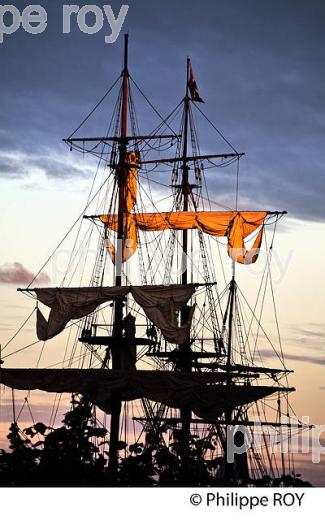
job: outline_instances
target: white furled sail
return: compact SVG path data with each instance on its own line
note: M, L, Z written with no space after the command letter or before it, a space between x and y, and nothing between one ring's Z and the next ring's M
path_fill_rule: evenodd
M160 329L165 339L172 343L183 343L189 337L193 308L185 324L179 326L177 320L177 312L188 302L195 290L195 285L169 285L171 286L113 287L63 288L45 288L35 289L38 300L52 309L47 321L39 309L37 311L37 335L39 339L44 341L54 337L62 331L70 320L79 319L92 313L103 303L120 299L124 297L129 293L133 295L134 299L143 309L148 318Z

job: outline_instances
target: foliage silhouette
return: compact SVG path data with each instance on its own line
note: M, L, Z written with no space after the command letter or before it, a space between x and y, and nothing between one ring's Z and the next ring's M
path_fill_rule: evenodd
M92 405L83 397L73 396L71 410L66 413L61 427L51 428L40 422L21 431L16 423L11 424L8 435L10 451L0 450L0 487L94 487L113 486L134 487L209 486L231 486L239 484L216 477L215 469L220 466L222 459L205 460L204 455L205 450L213 447L213 439L201 439L191 436L186 472L182 466L180 430L172 430L173 440L169 448L162 442L161 434L166 431L166 426L160 427L154 432L148 433L146 447L141 443L135 443L128 446L123 441L119 441L119 449L125 453L119 459L118 473L116 482L110 483L108 469L108 452L105 448L109 443L106 429L95 424L92 411ZM300 475L290 474L274 480L268 477L252 481L240 482L241 487L251 485L258 487L286 486L291 487L310 486L310 484L300 479Z

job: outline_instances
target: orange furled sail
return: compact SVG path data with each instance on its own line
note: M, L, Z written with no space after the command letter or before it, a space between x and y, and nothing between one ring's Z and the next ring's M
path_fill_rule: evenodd
M125 242L123 249L123 262L131 256L136 251L138 242L138 230L143 231L160 231L170 229L175 230L196 229L212 236L228 237L228 246L227 244L228 255L235 261L242 264L249 264L253 263L257 260L260 246L262 241L265 219L269 213L264 211L234 211L218 212L210 211L208 212L201 211L197 212L173 212L151 213L125 213L124 218ZM113 231L117 232L118 220L117 215L100 215L99 218L107 227ZM247 251L244 240L255 231L260 228L259 232L251 249Z
M121 187L122 193L123 206L126 214L129 214L136 204L137 198L137 191L138 153L134 151L129 151L127 154L127 163L129 164L126 182L124 186ZM122 252L122 262L124 262L133 255L137 247L137 243L134 241L136 233L129 226L128 220L124 218L124 226L123 235L124 233ZM113 263L115 263L115 248L109 237L106 240L106 246Z
M127 181L125 185L121 187L123 195L125 211L127 213L131 212L135 205L137 200L137 186L138 156L137 152L133 151L129 151L127 154L127 164L129 164L128 172L127 177Z

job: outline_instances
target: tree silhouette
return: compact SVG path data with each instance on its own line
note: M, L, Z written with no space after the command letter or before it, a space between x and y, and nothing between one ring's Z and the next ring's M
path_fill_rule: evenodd
M93 419L92 406L84 397L72 396L72 409L65 414L61 427L51 428L39 422L21 431L16 422L11 424L7 437L9 441L9 451L0 450L0 487L93 487L110 486L136 487L207 486L231 486L239 484L229 481L221 480L216 475L215 469L219 467L222 459L205 460L204 454L207 449L213 449L213 441L191 436L186 471L182 465L182 450L180 431L176 429L172 430L172 442L168 448L161 440L161 434L167 428L163 425L156 435L151 435L146 447L141 443L135 443L128 446L121 440L118 448L127 454L120 458L116 483L110 482L108 471L108 451L103 450L108 442L107 429L97 427ZM289 487L310 486L310 484L300 479L300 475L290 474L274 480L268 477L257 480L241 481L240 486L252 485L258 487L284 486Z

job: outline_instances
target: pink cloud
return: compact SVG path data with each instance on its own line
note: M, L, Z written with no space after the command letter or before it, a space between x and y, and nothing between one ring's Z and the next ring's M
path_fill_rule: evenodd
M20 262L15 262L10 264L3 264L0 268L0 283L19 284L29 284L33 280L35 275L31 272L26 269ZM45 273L41 273L34 279L35 283L44 284L50 282L50 277Z

